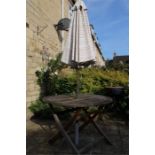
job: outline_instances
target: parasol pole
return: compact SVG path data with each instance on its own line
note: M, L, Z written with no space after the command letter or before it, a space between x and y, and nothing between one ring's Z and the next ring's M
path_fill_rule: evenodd
M76 98L78 98L80 93L80 69L78 65L77 64L76 73L76 85L77 83L76 90Z

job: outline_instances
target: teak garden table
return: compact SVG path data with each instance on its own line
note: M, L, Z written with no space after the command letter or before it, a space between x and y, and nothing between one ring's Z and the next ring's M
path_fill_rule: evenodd
M49 140L51 141L49 142L53 142L58 138L62 136L63 136L72 147L77 154L79 154L85 150L90 145L85 146L81 149L79 150L77 146L79 143L79 131L80 131L90 123L92 123L100 134L102 135L109 144L112 144L109 139L99 126L94 120L95 118L100 112L103 106L104 106L112 102L112 100L110 97L98 95L88 94L80 94L78 98L74 97L76 96L67 95L49 96L43 98L44 101L48 103L52 111L52 114L57 126L59 130L57 134ZM61 122L59 117L58 117L57 113L54 112L53 107L54 105L64 107L70 111L74 111L74 113L73 115L65 126L63 126L62 122ZM76 127L75 130L75 143L72 141L69 135L69 130L70 128L74 123ZM78 122L82 119L81 118L80 112L82 111L85 115L85 118L87 118L80 126ZM88 112L88 108L92 107L93 106L98 107L96 108L98 109L93 112Z

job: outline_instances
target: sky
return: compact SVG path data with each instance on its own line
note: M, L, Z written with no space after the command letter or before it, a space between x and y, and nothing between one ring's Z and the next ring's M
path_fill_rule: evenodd
M99 41L101 45L104 58L107 59L112 59L114 51L115 53L116 51L117 55L128 55L129 49L129 34L128 36L129 30L129 20L128 22L129 16L129 9L128 0L84 0L85 3L88 9L88 13L90 24L93 24L96 33Z

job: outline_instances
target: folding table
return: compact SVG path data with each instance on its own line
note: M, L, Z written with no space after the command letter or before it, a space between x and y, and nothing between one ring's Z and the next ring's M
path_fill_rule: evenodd
M53 142L60 137L63 136L77 154L79 154L85 150L87 147L88 149L89 144L80 149L79 150L77 146L79 143L79 131L80 131L90 123L92 123L97 130L105 139L109 144L112 144L110 140L107 136L102 130L98 124L94 120L100 112L103 106L104 106L111 103L112 101L112 99L110 97L98 95L90 94L80 94L78 98L72 95L64 95L52 96L48 96L43 98L44 101L49 104L50 108L51 108L53 117L59 130L57 134L51 139L50 138L50 142ZM74 111L74 113L66 125L63 126L63 125L58 115L54 112L53 107L54 105L64 107L68 110L68 112ZM75 130L75 142L72 141L70 136L69 135L69 130L74 123L76 127ZM88 118L84 121L83 121L81 125L77 125L79 124L78 122L80 121L81 123L81 112L83 112L85 116L83 117ZM97 108L97 110L90 112L87 110L92 106Z

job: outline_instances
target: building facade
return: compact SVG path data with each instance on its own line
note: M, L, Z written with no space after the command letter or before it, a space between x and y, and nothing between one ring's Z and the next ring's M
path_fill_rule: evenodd
M67 31L58 32L55 26L61 18L70 18L71 14L71 8L75 2L74 0L27 0L26 3L26 12L27 10L26 17L26 55L27 69L26 73L27 77L26 82L27 80L27 88L26 92L27 98L27 107L30 105L31 101L35 100L39 97L40 89L36 81L37 79L35 73L38 70L49 60L47 59L55 58L57 54L62 52L64 47L65 41L67 35ZM96 46L96 51L97 63L100 64L104 65L104 61L103 57L101 53Z
M96 61L95 66L100 67L105 67L105 63L106 65L105 61L104 56L103 58L101 46L98 40L98 38L95 32L94 27L92 24L90 26L93 40L95 45L96 57Z

